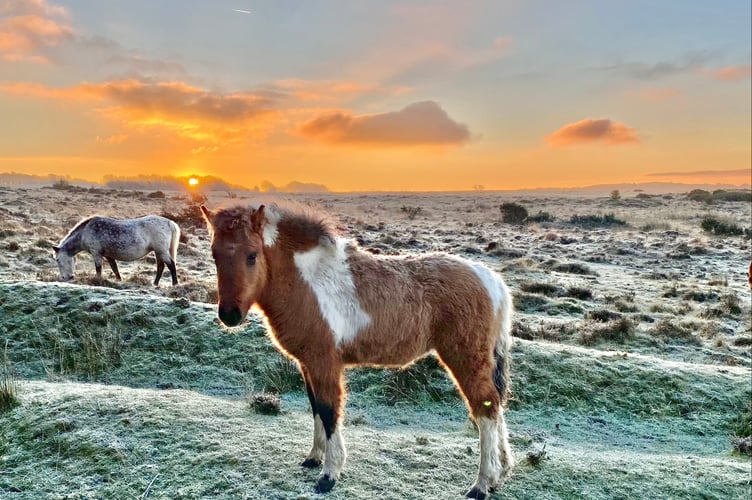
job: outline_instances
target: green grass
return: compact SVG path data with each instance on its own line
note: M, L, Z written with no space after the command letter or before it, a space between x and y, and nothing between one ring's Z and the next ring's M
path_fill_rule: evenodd
M241 328L230 330L219 327L213 306L151 296L138 291L48 283L0 283L0 336L8 342L7 357L18 377L17 405L0 414L0 496L25 499L55 498L157 498L317 498L312 492L317 472L298 466L311 447L313 425L302 381L273 348L257 318ZM615 344L618 352L554 343L517 340L513 352L513 394L507 416L519 467L493 498L748 498L750 458L734 452L734 438L750 431L749 367L697 364L643 355L630 335ZM405 370L359 369L349 371L346 437L349 455L341 481L327 498L461 498L477 472L478 440L460 396L434 358L430 357ZM524 458L544 448L547 455L535 467ZM561 323L561 340L578 336L570 323ZM588 322L603 328L615 320L597 314ZM273 414L263 414L269 399L273 399ZM262 388L263 401L254 403ZM682 349L703 349L691 344Z

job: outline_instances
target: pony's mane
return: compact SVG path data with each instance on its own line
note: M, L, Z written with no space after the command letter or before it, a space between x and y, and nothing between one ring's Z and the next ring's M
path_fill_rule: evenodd
M264 203L267 224L275 225L280 233L285 235L291 241L314 241L324 239L335 241L341 233L339 222L334 216L319 208L289 201L275 201L268 203ZM261 203L255 203L249 206L237 206L219 209L216 214L216 225L223 230L231 230L235 227L246 222L249 216L249 208L257 209Z
M94 219L98 215L93 215L78 222L67 234L61 241L61 244L76 234L80 231Z

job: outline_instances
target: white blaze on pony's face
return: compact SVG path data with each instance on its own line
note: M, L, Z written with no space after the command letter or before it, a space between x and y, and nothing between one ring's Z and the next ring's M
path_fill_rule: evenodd
M53 248L55 255L55 259L59 268L60 278L61 281L71 281L73 278L73 273L75 261L75 257L71 256L64 250L57 246Z
M371 318L361 307L356 291L351 269L347 261L347 240L337 239L334 243L323 237L318 245L309 251L294 253L294 262L303 279L313 290L322 314L333 334L336 346L354 339L360 331L371 323Z
M212 233L211 248L217 271L217 283L219 299L218 314L221 321L228 326L237 326L243 321L250 308L257 300L265 284L266 278L266 263L263 250L264 242L265 210L263 205L257 209L249 208L238 208L213 212L201 205L201 209Z

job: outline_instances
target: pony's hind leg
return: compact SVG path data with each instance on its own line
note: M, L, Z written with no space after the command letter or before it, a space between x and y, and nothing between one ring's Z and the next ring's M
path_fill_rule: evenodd
M115 260L109 257L105 257L106 262L107 261L115 276L118 281L122 280L121 276L118 269L117 264Z
M501 407L501 398L493 377L495 366L490 352L481 356L464 352L461 346L455 346L456 351L447 349L439 353L440 359L454 378L469 407L470 412L478 427L480 442L480 461L477 480L465 496L469 498L486 499L490 490L500 485L506 472L511 468L512 456L508 442L507 431Z

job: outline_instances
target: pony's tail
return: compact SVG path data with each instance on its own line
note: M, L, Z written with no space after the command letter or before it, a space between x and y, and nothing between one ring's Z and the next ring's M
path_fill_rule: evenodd
M494 354L496 361L496 366L494 372L494 382L501 399L501 406L504 408L511 395L511 378L510 374L511 354L511 350L513 341L511 333L512 325L513 303L511 294L505 283L499 277L497 280L501 297L501 301L497 313L501 315L500 328L499 336L494 350Z
M178 224L171 220L169 221L172 234L170 245L170 253L173 263L176 263L177 252L180 239L181 232Z

